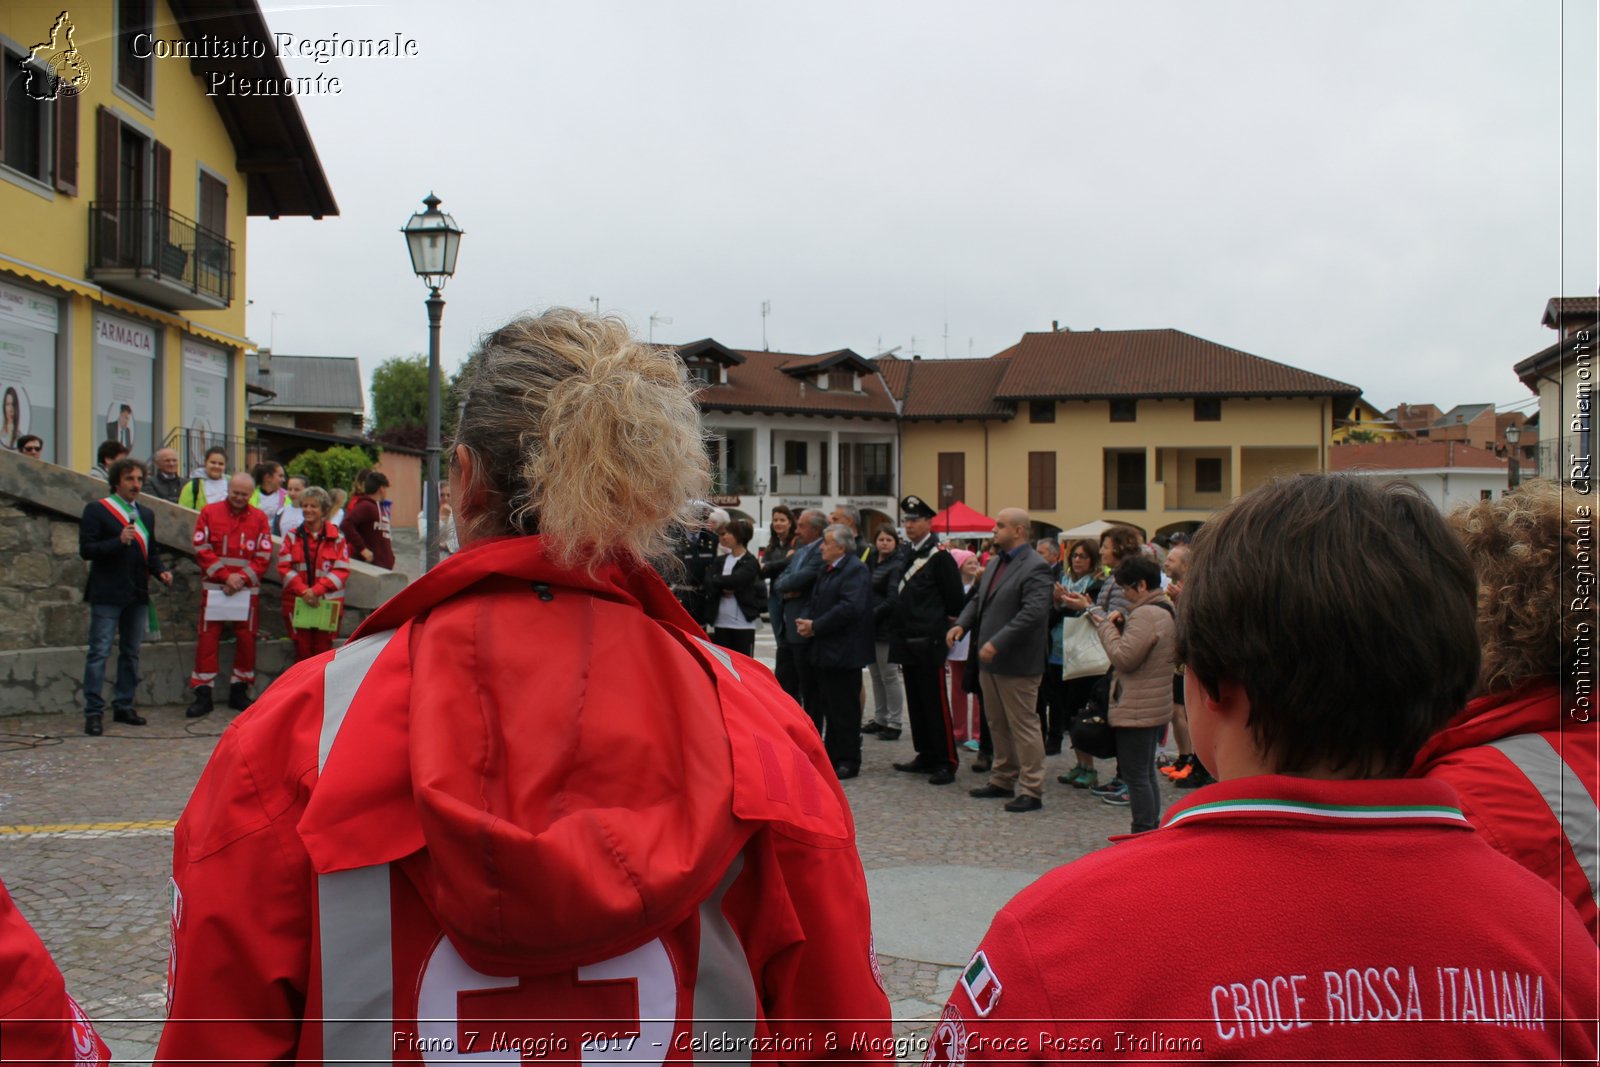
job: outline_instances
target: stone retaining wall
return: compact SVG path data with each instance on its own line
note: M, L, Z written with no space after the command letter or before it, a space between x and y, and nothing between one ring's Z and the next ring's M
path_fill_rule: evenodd
M83 599L89 564L78 556L78 520L86 504L107 494L99 479L0 450L0 715L82 711L81 683L90 611ZM186 703L187 677L192 666L200 602L200 572L193 555L191 536L196 512L152 498L140 498L155 512L155 541L175 579L171 588L151 583L161 634L146 639L141 658L140 705ZM261 592L256 693L292 662L292 650L285 633L275 563ZM355 562L347 589L342 636L346 636L380 603L405 586L406 577ZM231 661L232 643L225 637L220 660L225 673ZM115 670L115 651L108 667L108 683Z

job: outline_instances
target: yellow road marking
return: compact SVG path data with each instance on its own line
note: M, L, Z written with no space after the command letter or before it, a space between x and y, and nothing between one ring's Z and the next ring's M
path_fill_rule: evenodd
M114 831L157 831L174 829L176 820L152 820L148 821L123 821L88 823L26 824L0 826L0 836L49 833L74 833Z

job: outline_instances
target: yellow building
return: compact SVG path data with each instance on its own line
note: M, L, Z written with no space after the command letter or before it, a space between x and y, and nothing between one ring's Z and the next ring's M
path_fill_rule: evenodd
M251 0L114 0L63 10L60 1L8 0L0 7L0 220L0 383L5 405L0 447L14 447L17 436L34 433L45 441L44 458L82 470L93 467L99 442L116 437L142 459L166 442L184 444L191 464L211 442L227 445L234 465L241 464L245 416L245 244L247 216L337 215L337 206L293 96L208 94L212 74L232 73L260 84L285 74L259 7Z
M1362 398L1358 398L1351 407L1348 415L1335 421L1332 437L1333 444L1341 444L1351 441L1358 443L1378 443L1411 439L1411 435L1397 426L1394 420Z
M1007 506L1025 506L1040 526L1066 529L1097 519L1132 523L1148 534L1192 528L1240 494L1278 475L1324 470L1335 421L1345 417L1361 392L1357 387L1245 353L1173 329L1157 330L1029 333L1005 352L983 360L878 360L878 364L901 403L901 491L945 503L956 498L990 515Z

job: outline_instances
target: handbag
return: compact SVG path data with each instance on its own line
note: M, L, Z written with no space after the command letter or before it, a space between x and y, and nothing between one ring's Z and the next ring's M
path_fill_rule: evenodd
M1062 661L1063 668L1062 679L1067 680L1105 674L1111 665L1097 630L1089 616L1085 614L1063 618Z
M1086 705L1072 721L1069 730L1070 742L1073 749L1096 758L1110 758L1116 755L1116 749L1113 730L1108 720L1106 711L1093 705Z

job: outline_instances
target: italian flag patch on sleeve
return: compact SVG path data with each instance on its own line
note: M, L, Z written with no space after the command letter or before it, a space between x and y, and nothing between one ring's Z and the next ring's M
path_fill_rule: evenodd
M988 1016L999 1001L1002 991L1002 984L991 967L985 953L980 949L974 956L961 976L959 984L966 993L980 1016Z

